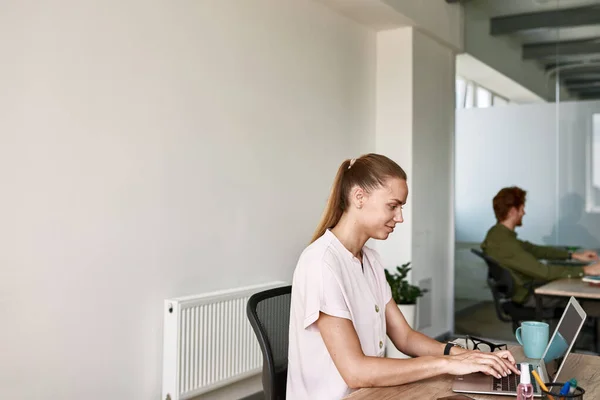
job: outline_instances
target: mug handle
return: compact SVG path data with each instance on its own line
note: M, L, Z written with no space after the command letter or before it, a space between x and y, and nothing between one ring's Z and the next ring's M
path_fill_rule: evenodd
M515 332L515 336L518 342L521 346L524 346L521 337L521 327L518 327Z

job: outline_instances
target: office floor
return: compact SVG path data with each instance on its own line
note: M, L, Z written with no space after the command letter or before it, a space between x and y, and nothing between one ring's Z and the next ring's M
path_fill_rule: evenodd
M516 343L516 339L512 330L512 324L503 322L497 318L493 302L481 302L477 303L463 301L457 304L457 311L455 315L455 336L463 336L467 334L499 342ZM582 331L576 343L577 352L589 353L594 351L592 330L588 329Z
M455 334L460 335L465 335L467 334L479 337L505 341L516 342L515 337L512 331L512 325L501 321L497 318L493 302L476 302L470 304L466 307L462 306L455 316Z

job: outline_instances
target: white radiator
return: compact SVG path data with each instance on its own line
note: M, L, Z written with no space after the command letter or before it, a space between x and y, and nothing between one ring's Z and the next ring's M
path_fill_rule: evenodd
M165 300L164 321L163 368L163 377L162 400L185 400L259 373L262 369L262 355L255 335L246 315L247 301L252 294L275 287L286 285L285 281L266 284Z

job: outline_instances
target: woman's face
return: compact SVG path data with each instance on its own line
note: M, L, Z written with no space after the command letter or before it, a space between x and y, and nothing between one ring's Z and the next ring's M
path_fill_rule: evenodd
M385 184L369 193L364 192L360 189L354 193L353 201L358 205L356 218L357 222L365 233L372 238L382 240L386 239L393 230L396 224L403 222L402 207L406 202L408 191L408 187L406 181L398 178L390 178L386 180Z

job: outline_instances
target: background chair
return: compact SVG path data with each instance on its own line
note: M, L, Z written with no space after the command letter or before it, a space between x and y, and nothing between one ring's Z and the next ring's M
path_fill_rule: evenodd
M263 366L262 381L266 400L284 400L286 396L288 357L288 342L291 296L291 286L284 286L257 293L250 297L247 304L247 316L256 335L263 355Z
M498 262L481 251L476 249L471 249L471 252L483 259L486 263L488 268L488 273L487 282L492 292L497 315L500 320L506 322L511 322L513 331L520 325L520 322L527 320L546 320L559 319L565 309L561 308L543 308L540 300L534 293L534 288L544 283L533 283L525 287L529 290L530 295L534 297L536 301L536 307L526 307L511 300L514 293L514 280L508 269L501 266Z

